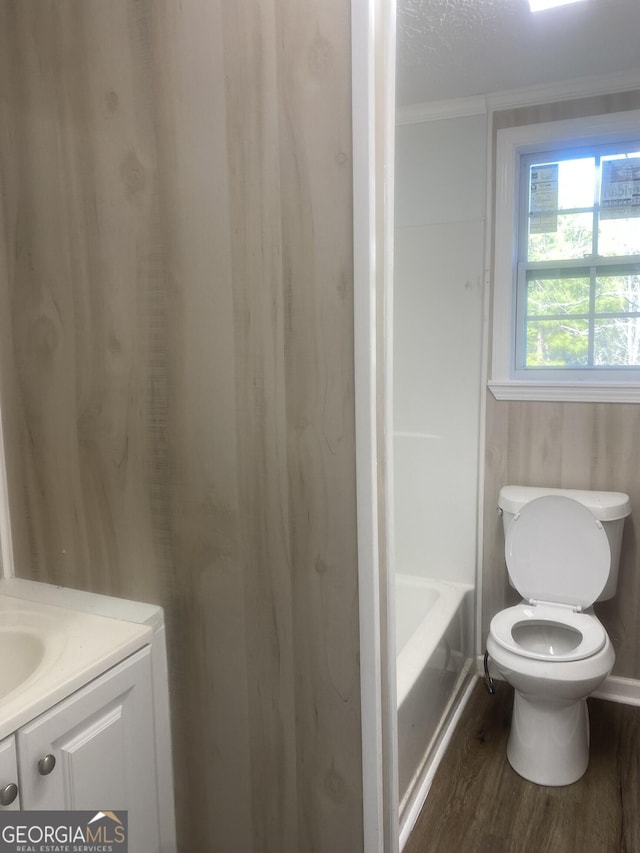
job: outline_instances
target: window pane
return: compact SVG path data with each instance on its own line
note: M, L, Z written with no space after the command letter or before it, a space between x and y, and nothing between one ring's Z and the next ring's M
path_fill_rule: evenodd
M563 210L581 208L592 208L594 204L594 197L596 170L594 156L576 159L564 160L554 163L533 163L530 168L530 212L538 209Z
M572 319L568 317L566 320L531 320L527 322L527 347L525 367L582 367L587 365L588 359L588 324L586 320Z
M594 335L594 364L601 366L640 366L640 318L612 318L595 320Z
M600 220L599 225L599 255L606 257L610 257L640 254L640 218L634 217L629 218Z
M595 309L596 313L617 313L640 312L640 267L635 274L599 276L596 280Z
M559 167L559 209L593 207L595 186L595 158L589 157L580 159L561 161Z
M581 259L592 254L592 233L593 217L591 213L580 213L578 214L558 214L556 230L543 233L529 233L528 246L528 260L533 261Z
M527 281L527 316L584 314L589 312L590 283L587 277L542 278L538 276Z

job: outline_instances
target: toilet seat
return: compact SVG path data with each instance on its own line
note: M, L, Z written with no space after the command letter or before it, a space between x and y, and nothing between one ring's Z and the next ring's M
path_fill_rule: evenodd
M499 612L491 621L490 632L497 643L504 648L523 657L543 661L559 662L580 660L592 656L601 650L606 642L606 632L599 620L593 614L578 612L567 606L560 607L552 604L532 604L523 602ZM570 642L571 647L564 650L552 647L554 643L547 643L548 651L544 651L544 638L553 633L568 634L573 631L577 632L574 640ZM518 633L527 634L529 627L536 627L541 642L525 644L518 641Z
M565 604L580 609L590 607L604 589L611 568L611 551L606 533L600 521L583 505L565 496L550 495L538 498L526 504L514 517L508 529L505 544L505 558L511 580L524 599Z
M500 646L520 656L541 661L577 661L594 655L604 647L607 636L604 628L594 614L581 612L590 607L604 588L610 571L611 554L607 535L602 525L585 506L566 496L549 495L530 501L514 517L508 529L505 545L505 557L512 582L525 600L520 604L501 611L491 621L490 632Z

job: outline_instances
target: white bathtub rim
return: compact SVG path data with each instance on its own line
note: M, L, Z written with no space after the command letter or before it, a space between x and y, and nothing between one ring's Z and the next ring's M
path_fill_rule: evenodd
M426 613L414 632L404 645L397 657L397 707L401 707L420 674L424 670L461 606L466 595L474 590L473 585L456 582L450 582L397 573L396 582L404 583L436 589L440 597Z

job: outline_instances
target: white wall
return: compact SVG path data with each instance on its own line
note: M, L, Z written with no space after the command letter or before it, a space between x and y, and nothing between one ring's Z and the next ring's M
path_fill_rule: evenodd
M394 448L396 571L469 583L475 582L479 411L483 289L486 162L486 115L480 115L398 126L396 142L396 231L394 291Z

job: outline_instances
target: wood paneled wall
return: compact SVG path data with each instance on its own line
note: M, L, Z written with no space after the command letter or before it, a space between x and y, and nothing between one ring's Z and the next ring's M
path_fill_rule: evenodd
M16 570L20 576L160 603L167 611L180 852L355 853L363 848L355 508L349 2L340 0L0 0L0 334L1 374Z
M619 491L629 493L631 500L632 514L625 524L618 592L615 598L595 606L607 630L616 650L615 675L640 679L640 552L637 545L640 532L640 406L631 404L523 402L497 402L487 390L483 568L483 640L486 636L492 616L502 608L519 600L517 593L509 587L505 563L502 524L496 513L498 495L501 485L511 484ZM502 112L494 116L493 129L640 108L640 91L622 93Z

